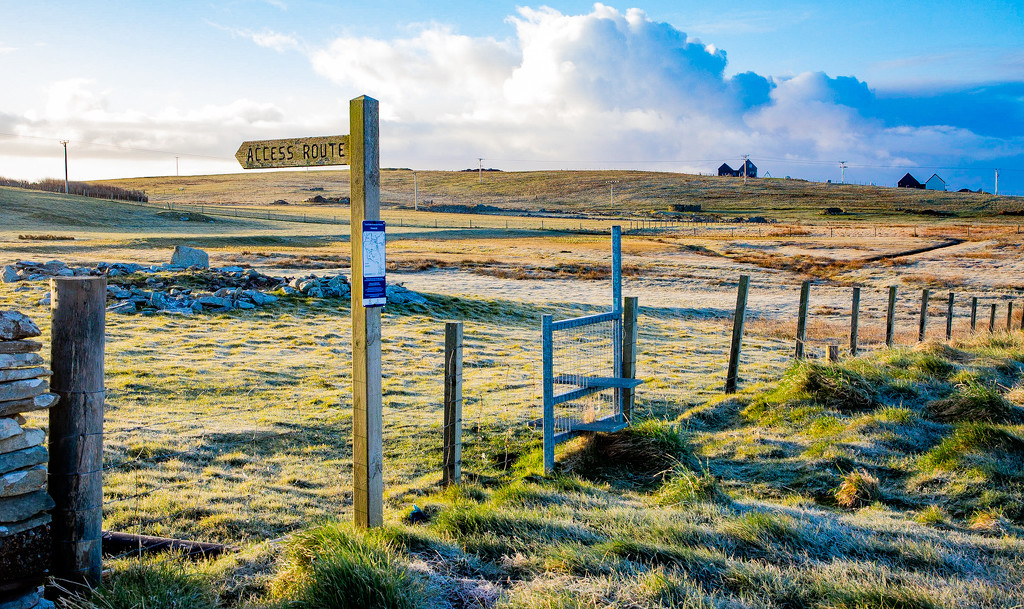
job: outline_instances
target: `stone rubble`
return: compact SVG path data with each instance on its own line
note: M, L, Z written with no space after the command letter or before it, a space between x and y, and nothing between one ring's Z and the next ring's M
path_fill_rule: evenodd
M171 263L159 265L146 265L131 263L100 263L93 267L70 267L61 261L53 260L44 263L22 261L3 267L2 278L5 283L46 280L52 277L91 276L107 275L108 281L108 313L156 313L189 315L197 313L255 309L278 302L281 296L297 296L320 299L350 298L351 288L347 276L310 274L299 277L276 277L238 266L210 268L208 255L201 250L176 245ZM391 284L386 287L389 304L428 304L427 298L398 284ZM47 292L36 304L47 307L52 300ZM161 275L139 280L143 274ZM197 283L207 288L196 288Z
M45 444L46 434L44 430L28 427L22 413L51 407L57 402L57 396L49 392L48 378L51 372L43 366L43 359L38 352L42 347L40 342L29 340L41 334L38 327L24 315L15 311L0 311L0 589L4 590L0 609L49 609L54 605L42 598L42 588L50 563L51 539L49 510L55 505L46 490L48 454Z

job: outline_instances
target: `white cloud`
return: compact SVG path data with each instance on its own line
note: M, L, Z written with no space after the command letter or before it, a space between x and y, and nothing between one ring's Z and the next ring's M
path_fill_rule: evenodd
M242 32L243 35L251 39L259 46L282 52L289 50L299 49L301 46L299 42L295 37L267 30L262 32Z
M994 143L963 129L946 130L930 126L895 129L869 114L873 94L862 81L810 72L783 79L769 79L750 73L725 77L726 53L689 36L669 24L654 22L637 8L622 12L598 2L588 14L567 15L550 8L521 8L509 21L516 33L510 41L468 37L434 24L411 36L390 40L342 37L309 55L315 70L353 95L367 93L381 100L382 115L386 120L384 149L408 159L435 149L439 156L563 162L565 167L597 163L639 166L645 161L713 159L729 160L744 155L819 161L843 158L853 163L888 163L911 155L970 154ZM710 169L709 164L680 163L665 169ZM778 167L777 174L794 170Z

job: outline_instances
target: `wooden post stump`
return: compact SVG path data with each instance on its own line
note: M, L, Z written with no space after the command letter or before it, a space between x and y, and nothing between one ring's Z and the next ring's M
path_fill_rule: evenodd
M805 351L806 329L810 283L809 281L803 281L801 285L797 327L796 344L794 357L797 359L803 359Z
M739 281L730 352L725 389L726 394L736 393L737 387L738 369L744 325L745 311L749 287L749 276L743 274Z
M51 279L52 342L51 347L51 391L59 395L59 402L49 412L49 445L50 459L48 491L57 506L52 510L53 577L73 591L82 587L94 588L100 584L102 568L102 510L103 498L102 479L103 461L104 369L106 277L68 277Z
M462 394L463 326L462 322L447 322L445 328L444 379L444 412L442 485L446 486L459 483L461 478Z
M850 348L850 352L851 356L856 356L858 349L858 338L859 316L861 289L858 287L854 287L853 290L851 310Z
M927 313L930 290L926 288L922 290L921 308L920 311L918 340L920 342L925 341L926 333Z
M886 346L891 348L893 344L895 316L895 310L897 291L897 286L889 286L887 310L885 342Z

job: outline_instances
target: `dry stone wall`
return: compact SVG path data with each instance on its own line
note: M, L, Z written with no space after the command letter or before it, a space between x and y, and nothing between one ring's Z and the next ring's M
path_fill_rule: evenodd
M71 267L57 259L46 262L20 261L3 267L0 277L6 283L39 281L62 276L106 275L108 279L108 311L112 313L141 313L190 314L254 309L278 302L282 296L299 296L309 298L350 298L351 290L348 278L343 275L306 275L298 277L282 277L266 275L250 268L234 267L209 268L208 255L200 249L176 246L170 264L146 265L130 263L100 263L93 267ZM387 289L388 302L392 304L428 304L427 298L398 284L388 284ZM48 305L51 299L47 293L37 304ZM147 274L155 275L142 280L137 278Z
M29 427L22 414L49 408L57 402L57 396L49 392L49 372L39 352L43 344L32 339L40 335L39 329L27 316L15 311L0 311L0 609L49 609L55 605L42 597L44 581L49 568L51 553L50 510L55 504L46 491L48 454L43 430Z

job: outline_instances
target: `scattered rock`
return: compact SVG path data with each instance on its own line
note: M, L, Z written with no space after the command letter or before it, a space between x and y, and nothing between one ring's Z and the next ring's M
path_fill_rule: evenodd
M48 388L48 384L45 379L35 378L21 380L4 383L0 383L0 402L29 399L33 398L46 392Z
M44 377L49 377L53 372L43 367L35 367L33 368L0 369L0 383Z
M56 505L44 489L36 492L0 499L0 522L11 523L21 521L53 508Z
M2 418L0 421L0 441L2 441L12 437L24 433L18 421L11 418Z
M0 539L14 535L41 526L45 525L51 522L51 515L44 513L24 521L16 523L0 523Z
M36 446L28 449L0 455L0 476L9 472L37 465L48 463L48 453L47 449L41 446Z
M45 432L40 429L26 429L23 433L4 440L0 440L0 454L3 454L41 445L45 439Z
M43 591L41 588L37 588L23 594L21 596L0 602L0 609L36 609L40 607L40 602L44 600L42 597Z
M46 488L47 478L47 467L43 465L38 465L28 469L11 472L0 476L0 498L10 497L38 491Z
M11 283L19 281L21 278L18 273L16 267L8 265L4 267L2 273L2 283Z
M58 401L58 395L51 393L44 393L33 398L4 402L0 402L0 416L8 416L16 414L35 411L52 407Z
M0 369L35 366L39 366L43 364L43 357L37 353L15 353L13 354L0 354Z
M23 314L16 311L4 311L0 313L0 340L9 341L40 336L41 332L36 324Z
M198 249L180 245L175 247L174 251L172 255L171 264L177 266L185 268L196 267L205 269L209 268L209 256L205 251Z
M27 353L40 351L42 347L41 342L26 340L5 341L0 341L0 354L8 354Z

